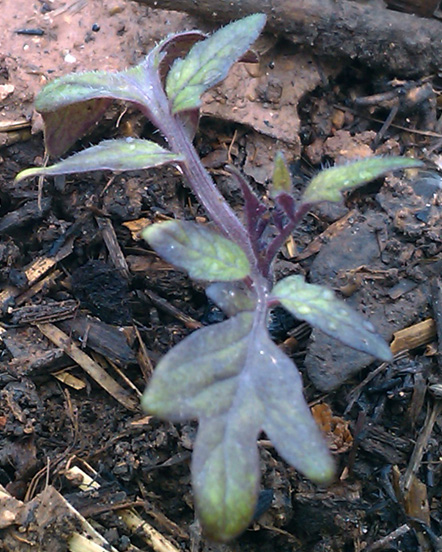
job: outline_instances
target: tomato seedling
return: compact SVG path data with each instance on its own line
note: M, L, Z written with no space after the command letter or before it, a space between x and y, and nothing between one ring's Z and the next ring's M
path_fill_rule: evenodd
M342 193L392 170L418 166L418 160L398 157L372 158L324 170L312 179L298 203L293 198L289 171L282 155L276 156L270 194L273 204L270 208L257 197L241 173L231 167L231 174L241 187L244 203L243 215L239 217L224 198L203 166L192 143L197 126L202 94L225 78L232 64L243 57L265 26L265 15L255 14L230 24L207 37L196 30L169 37L155 47L139 65L118 73L94 72L67 75L48 84L36 98L36 108L44 118L46 151L60 157L98 121L113 100L123 100L136 106L157 127L167 142L167 148L145 139L107 140L46 168L31 168L19 173L18 179L38 175L52 175L99 170L125 171L172 164L178 167L212 222L211 226L176 220L150 225L142 234L152 248L167 261L189 273L189 277L207 282L207 295L227 314L227 320L195 331L167 353L159 363L144 394L141 405L146 412L171 421L199 420L192 461L192 479L196 509L207 537L226 542L241 533L252 520L257 500L260 476L257 437L264 430L282 458L315 482L328 483L334 475L334 462L304 398L301 378L292 360L271 339L267 327L270 309L278 305L347 345L388 362L392 357L389 347L370 324L327 289L307 282L298 274L274 282L273 266L279 250L311 206L322 201L340 201Z

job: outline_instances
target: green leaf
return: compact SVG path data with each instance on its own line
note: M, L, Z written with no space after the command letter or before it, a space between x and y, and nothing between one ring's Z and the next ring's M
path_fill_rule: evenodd
M270 195L272 199L278 196L281 192L290 193L292 190L292 184L291 177L286 161L282 152L278 151L275 156L272 180L272 186L270 191Z
M150 141L139 139L127 138L119 140L108 140L75 154L68 158L51 166L30 168L20 172L16 177L16 181L40 175L49 176L73 173L80 173L99 170L126 171L143 169L181 161L182 157L169 151Z
M126 71L112 73L104 71L94 71L68 74L56 79L45 86L38 95L35 101L35 107L38 112L43 113L54 111L72 104L99 98L110 98L138 102L145 101L145 94L139 85L137 77L141 71L139 65Z
M375 331L373 325L345 303L337 298L332 291L319 285L306 283L301 275L295 275L283 279L276 284L272 291L272 298L277 300L292 314L299 319L306 321L314 327L318 328L328 335L337 339L350 347L372 355L384 361L390 361L393 356L387 343Z
M302 394L302 381L293 363L270 339L262 313L241 312L227 321L197 330L168 352L159 363L143 396L142 405L146 412L166 419L182 421L196 417L200 422L193 455L192 474L196 507L205 533L212 539L225 542L233 538L246 529L252 518L257 501L259 470L256 440L261 427L273 437L276 450L294 466L316 481L329 482L333 475L333 462Z
M191 278L199 280L214 281L231 281L244 279L250 272L250 266L246 255L238 245L202 225L190 222L176 221L168 221L149 226L142 232L142 236L156 252L168 262L179 268L186 270Z
M302 203L316 203L322 201L328 201L337 202L341 200L342 196L342 192L361 185L379 177L388 172L396 170L423 166L421 161L405 157L373 157L350 163L347 165L334 167L321 171L318 175L313 178L305 191L302 199Z
M227 75L230 68L248 49L257 38L265 25L266 17L262 14L254 14L228 25L214 33L211 37L194 45L185 59L177 59L168 74L166 82L166 93L172 104L172 111L175 113L199 107L201 103L200 97L203 93L223 80Z
M255 511L259 487L259 456L256 442L258 437L259 427L251 413L256 407L256 398L252 395L242 395L243 400L234 404L227 415L201 419L192 455L192 480L196 511L203 527L205 536L216 541L226 542L239 535L249 525Z

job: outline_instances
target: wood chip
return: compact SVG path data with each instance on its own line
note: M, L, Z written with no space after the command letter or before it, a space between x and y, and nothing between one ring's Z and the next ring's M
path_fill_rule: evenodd
M96 381L97 384L103 388L119 402L129 410L134 411L139 408L138 400L132 396L113 379L104 369L73 343L69 336L52 324L38 324L37 327L49 340L59 347Z
M435 338L436 334L436 326L434 320L431 318L408 327L393 334L394 339L391 345L391 350L393 354L396 354L403 351L408 351L427 344Z

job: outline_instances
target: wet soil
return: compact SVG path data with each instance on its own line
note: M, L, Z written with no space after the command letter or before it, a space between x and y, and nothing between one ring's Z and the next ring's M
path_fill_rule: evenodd
M98 173L14 184L13 178L22 169L42 162L45 154L40 119L31 106L35 94L46 80L73 70L119 69L137 62L157 40L168 33L202 25L190 17L123 2L5 2L5 32L0 40L0 361L0 550L74 550L72 537L92 539L106 550L269 552L273 551L354 552L381 550L420 551L442 550L442 418L440 414L442 375L442 278L442 180L438 172L442 162L441 81L437 75L422 75L421 81L398 81L388 74L375 76L361 66L320 60L313 53L267 35L258 45L263 60L258 71L244 65L236 67L228 83L207 95L196 143L202 158L229 202L240 212L241 196L222 168L232 161L251 178L256 192L265 196L274 150L283 149L291 164L296 196L300 196L309 178L324 165L377 154L408 154L425 160L426 169L385 177L348 195L341 205L323 205L308 215L281 252L276 268L278 278L299 272L315 283L327 284L371 321L392 345L396 360L385 365L343 346L276 309L268 325L275 340L294 359L304 378L306 396L336 458L339 476L330 488L317 488L280 459L264 434L259 437L263 486L255 519L248 531L230 546L205 541L194 515L189 464L197 424L170 424L142 415L138 400L159 358L195 328L220 321L220 314L206 298L203 287L157 257L140 238L139 231L152 221L176 217L204 221L206 216L174 169L118 174ZM153 127L125 105L111 107L104 120L77 148L114 136L155 137ZM76 549L86 549L82 540Z

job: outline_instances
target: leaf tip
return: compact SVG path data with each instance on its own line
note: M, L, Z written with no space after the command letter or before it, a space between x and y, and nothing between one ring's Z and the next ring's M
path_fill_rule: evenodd
M310 468L304 471L304 475L305 475L312 481L317 484L327 485L333 482L335 478L336 474L336 468L335 463L330 453L326 453L328 454L317 461L313 461Z
M41 171L37 168L29 168L21 171L16 175L14 179L14 183L18 183L28 178L33 177L39 175Z
M143 239L148 243L150 244L150 241L153 240L158 231L158 228L156 224L150 224L142 230L140 234Z
M371 181L390 172L402 169L418 168L423 166L423 162L413 158L395 156L391 157L385 157L375 156L352 162L344 165L331 167L320 172L311 180L303 195L302 203L307 204L317 203L321 201L326 201L337 202L341 200L343 192L362 185Z
M381 338L379 340L378 349L375 356L380 360L384 362L390 362L393 360L394 356L389 345Z

